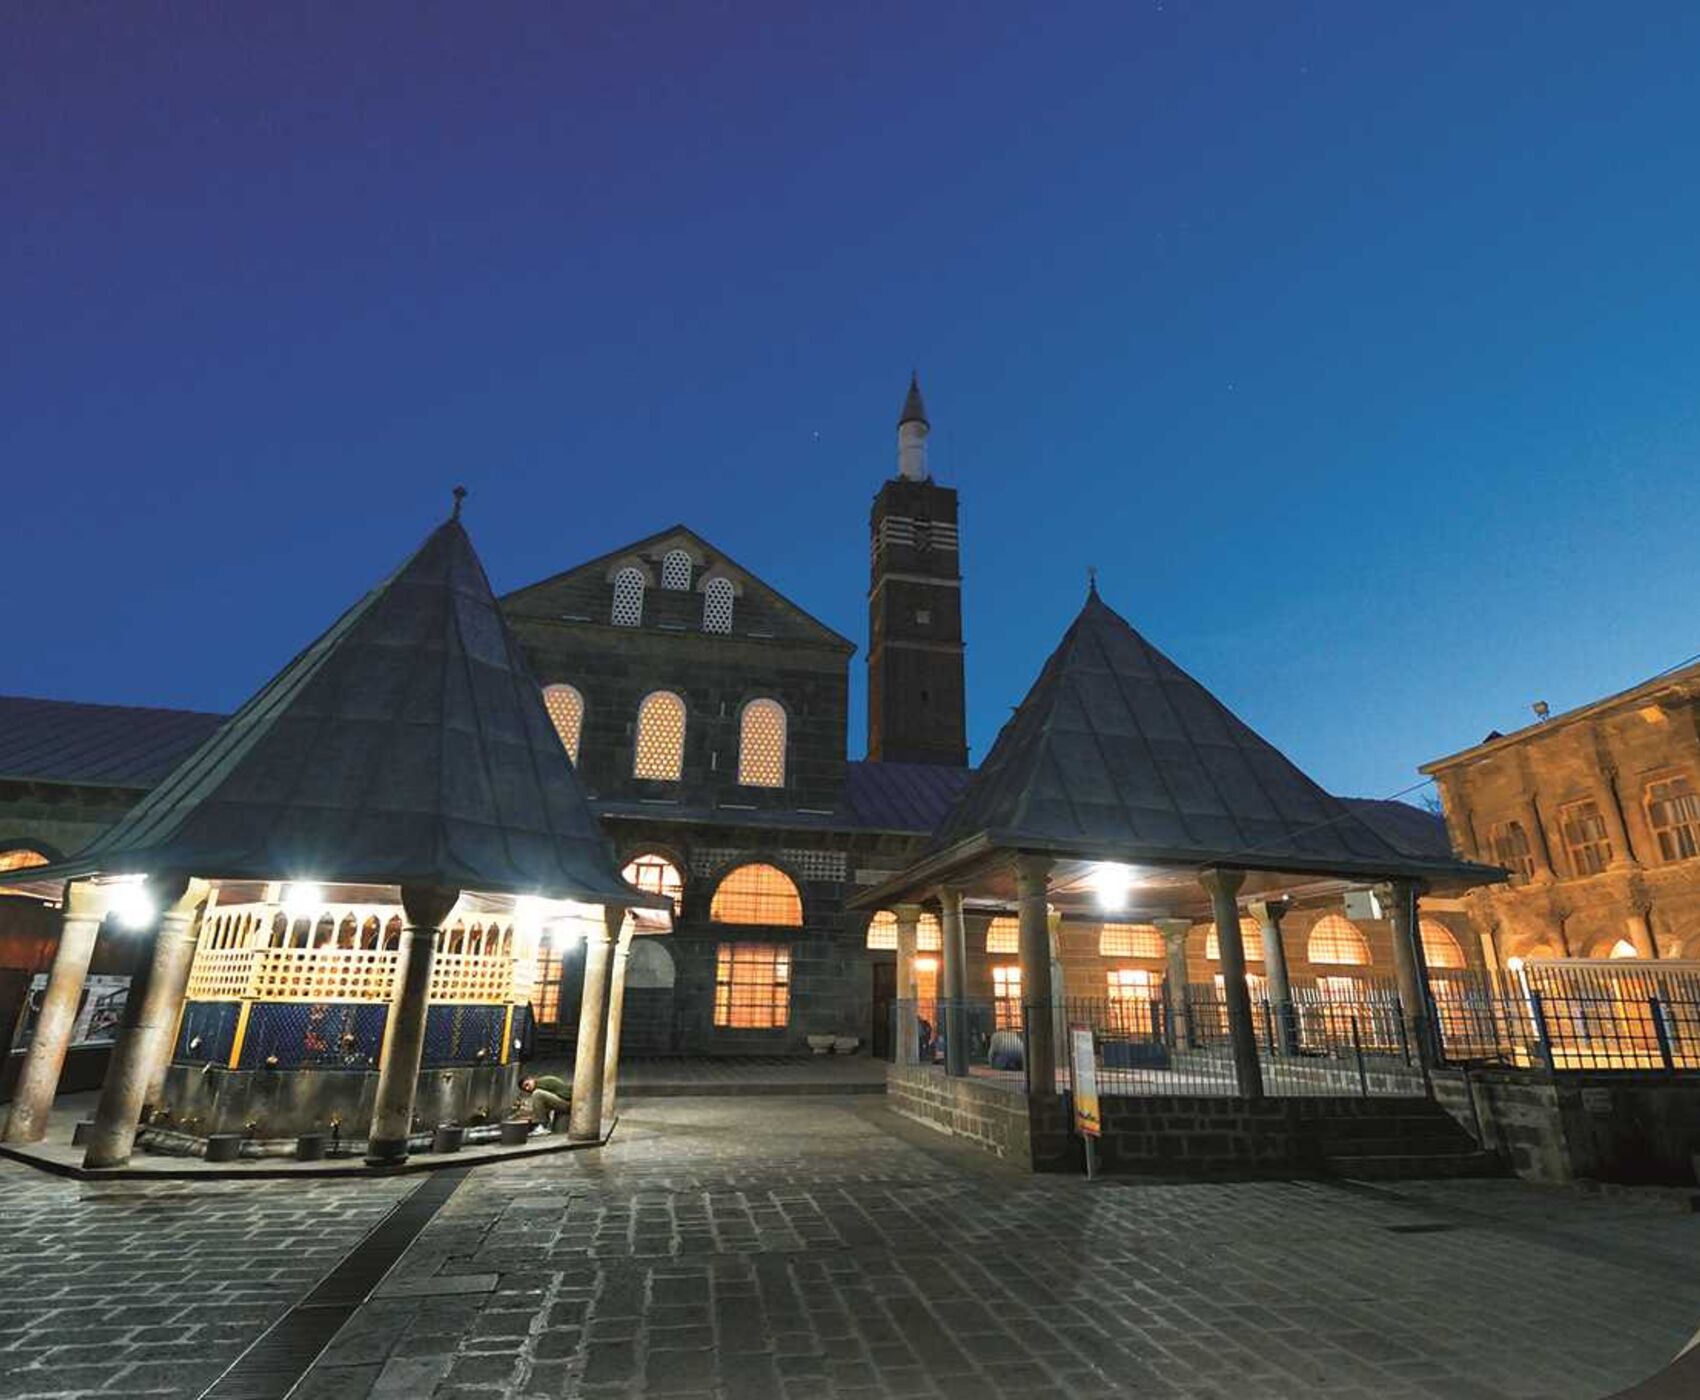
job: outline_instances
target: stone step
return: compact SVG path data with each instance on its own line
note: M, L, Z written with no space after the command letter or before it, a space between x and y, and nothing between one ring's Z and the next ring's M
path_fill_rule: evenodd
M1408 1154L1330 1155L1325 1158L1326 1169L1333 1176L1362 1180L1413 1180L1434 1178L1494 1177L1506 1175L1505 1166L1495 1154L1477 1150L1468 1152Z

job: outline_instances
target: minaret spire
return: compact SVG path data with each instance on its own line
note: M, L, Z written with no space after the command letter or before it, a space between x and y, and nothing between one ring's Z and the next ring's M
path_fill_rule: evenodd
M913 480L927 480L929 475L925 442L930 430L916 372L912 372L911 380L897 427L899 467L900 476Z

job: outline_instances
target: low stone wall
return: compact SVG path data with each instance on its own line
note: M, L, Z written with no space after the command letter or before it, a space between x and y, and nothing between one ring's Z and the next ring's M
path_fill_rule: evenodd
M311 1132L329 1132L332 1118L339 1119L344 1141L364 1141L371 1120L378 1076L376 1072L356 1070L237 1071L173 1064L168 1071L163 1102L174 1126L201 1138L216 1133L245 1132L249 1123L257 1124L253 1135L263 1138L290 1138ZM484 1066L423 1070L419 1076L415 1111L420 1130L427 1131L442 1123L466 1124L479 1114L491 1122L504 1118L517 1093L518 1066Z
M997 1156L1033 1170L1036 1166L1032 1122L1026 1094L993 1080L949 1077L936 1068L895 1065L886 1068L887 1102L895 1112L967 1140ZM1058 1110L1058 1121L1066 1131L1066 1124Z
M1695 1159L1700 1152L1700 1075L1651 1072L1563 1072L1505 1070L1439 1071L1435 1077L1436 1098L1488 1148L1500 1152L1523 1179L1557 1183L1583 1179L1625 1183L1691 1185L1696 1182Z

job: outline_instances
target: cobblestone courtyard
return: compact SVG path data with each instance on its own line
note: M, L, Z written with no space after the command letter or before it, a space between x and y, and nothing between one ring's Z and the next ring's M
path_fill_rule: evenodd
M1203 1185L1024 1177L892 1116L878 1097L634 1100L608 1149L472 1171L430 1220L379 1292L361 1306L293 1393L314 1400L375 1396L1078 1396L1599 1397L1667 1363L1700 1323L1700 1222L1669 1192L1595 1197L1498 1181L1364 1186L1285 1182ZM56 1180L0 1165L0 1396L198 1395L422 1180L90 1185Z

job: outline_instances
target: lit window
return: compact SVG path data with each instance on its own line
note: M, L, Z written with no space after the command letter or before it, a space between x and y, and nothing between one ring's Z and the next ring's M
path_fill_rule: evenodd
M715 1027L750 1029L784 1028L788 1022L790 971L789 949L782 945L740 943L719 945L717 953L714 1019Z
M1612 849L1605 821L1595 801L1583 800L1563 807L1559 814L1561 832L1573 873L1577 876L1597 874L1607 869L1612 856Z
M1518 820L1494 825L1491 829L1490 838L1495 861L1509 871L1516 882L1525 883L1534 878L1534 857L1528 834Z
M787 720L784 709L777 701L763 698L750 701L743 709L740 730L738 782L743 785L775 788L784 786Z
M734 588L732 582L725 578L714 578L704 588L703 629L708 632L729 633L732 629L734 606Z
M1255 918L1243 916L1240 920L1241 938L1244 958L1248 962L1263 961L1263 952L1261 926ZM1206 938L1205 958L1209 961L1220 961L1220 953L1218 933L1212 923Z
M992 968L994 997L994 1016L996 1029L1019 1030L1023 1028L1021 998L1022 990L1021 969L1018 965L998 965Z
M1160 931L1152 924L1121 924L1107 923L1101 927L1099 952L1102 957L1133 958L1161 960L1165 955L1165 945Z
M796 887L789 877L771 865L756 863L740 866L732 871L722 880L712 900L710 918L716 922L748 925L803 926L801 899Z
M1342 976L1325 976L1316 978L1316 985L1322 1000L1336 1002L1350 1002L1360 1000L1364 990L1358 979Z
M1337 964L1368 965L1371 960L1367 943L1356 925L1342 915L1326 914L1310 930L1307 951L1308 960L1313 964Z
M917 952L942 953L942 926L938 916L930 913L924 913L920 916L917 932Z
M1638 952L1634 944L1626 939L1618 939L1609 951L1608 957L1615 959L1626 958L1634 958L1638 956Z
M686 707L681 697L667 690L650 693L641 703L638 715L633 771L635 777L675 782L681 777L686 720Z
M545 941L539 948L536 956L533 1012L535 1021L540 1025L554 1027L559 1024L560 1011L559 1006L562 975L562 961L560 953Z
M1013 917L1001 916L991 919L986 932L985 951L989 954L1019 954L1019 920Z
M25 870L50 864L48 857L32 849L19 847L0 852L0 872ZM0 885L0 893L7 893L4 887Z
M642 571L634 566L626 566L615 574L611 621L616 626L640 626L642 621L645 586L645 579Z
M661 574L661 585L663 589L674 591L688 590L691 582L692 562L690 555L682 549L675 549L668 552L663 559Z
M666 896L672 900L675 914L682 912L682 876L677 867L663 856L653 853L646 853L636 857L623 868L622 877L628 883L643 891Z
M1667 862L1685 859L1700 854L1700 799L1686 775L1677 776L1649 783L1646 790L1646 810L1662 859Z
M1107 971L1107 992L1110 1029L1123 1034L1152 1034L1158 1028L1151 1009L1158 999L1159 985L1155 974L1145 969L1129 968L1112 968Z
M545 708L566 753L576 767L578 759L584 709L582 696L573 686L566 684L556 684L545 687L543 694Z
M1451 930L1437 920L1429 919L1419 919L1419 928L1425 964L1428 969L1463 969L1467 967L1467 962L1462 948Z
M877 912L869 922L866 937L866 947L871 950L896 951L898 944L898 928L895 914L890 911L883 910Z

